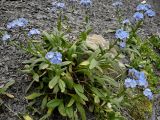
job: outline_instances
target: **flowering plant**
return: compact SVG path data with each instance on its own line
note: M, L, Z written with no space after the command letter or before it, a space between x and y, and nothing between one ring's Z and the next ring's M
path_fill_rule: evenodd
M94 113L98 118L103 119L107 118L110 119L110 117L117 119L122 117L119 113L119 111L115 108L119 108L121 103L123 100L123 95L118 95L121 91L121 85L119 81L124 73L125 73L124 68L120 66L120 60L119 56L113 53L112 48L108 48L104 47L108 43L104 43L104 46L100 44L94 44L98 47L91 47L87 42L88 37L87 36L91 30L87 30L81 33L79 38L73 43L69 41L64 37L64 33L62 31L61 24L58 28L53 34L48 34L47 32L43 32L42 41L29 40L27 47L21 45L22 49L28 52L34 56L30 59L23 62L27 65L25 65L25 69L23 71L28 73L33 76L33 80L27 90L34 84L35 85L34 90L35 92L26 97L27 100L34 100L40 98L41 102L41 107L37 109L39 109L42 111L48 110L47 114L40 119L44 119L50 116L53 111L57 108L57 109L62 116L67 117L71 119L78 119L78 111L81 115L81 119L86 120L85 109L87 109Z

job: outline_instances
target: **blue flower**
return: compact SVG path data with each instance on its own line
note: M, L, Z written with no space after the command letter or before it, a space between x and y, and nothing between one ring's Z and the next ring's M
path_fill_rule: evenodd
M139 4L136 9L138 11L146 11L150 9L151 7L151 5L147 4Z
M24 18L19 18L18 20L22 27L23 26L24 26L28 24L28 21Z
M65 10L66 8L65 3L61 2L52 2L52 6L53 6L51 10L53 12L54 12L58 9Z
M144 88L148 87L148 83L146 79L138 79L138 81L137 81L139 86L146 87Z
M92 2L91 0L81 0L80 3L81 5L85 6L89 6L93 3Z
M130 23L129 19L126 19L121 22L124 24L129 24Z
M136 79L137 81L137 85L142 86L140 87L145 87L145 89L148 85L148 84L145 73L144 72L140 72L133 68L131 69L129 69L129 73L130 77Z
M126 46L126 42L124 40L123 42L119 42L121 43L119 44L121 48L125 48Z
M145 13L146 15L150 17L154 17L156 14L153 10L149 9L151 10L147 10Z
M131 77L137 79L139 78L139 71L133 68L131 70L130 68L128 72L130 76Z
M136 80L128 78L126 80L125 78L125 83L124 84L127 88L132 87L130 88L134 88L138 85L137 84Z
M2 40L5 41L9 40L11 37L10 35L6 33L6 34L3 35Z
M129 38L129 32L125 31L121 29L117 29L119 30L116 30L115 37L118 39L123 40L127 40L125 39Z
M59 52L48 52L45 57L47 59L52 63L55 64L60 64L62 61L62 54Z
M56 4L56 8L59 9L65 9L65 3L59 2L57 3Z
M28 32L28 36L37 35L41 34L39 33L41 32L37 29L33 28Z
M136 21L142 20L144 17L144 15L142 13L138 12L137 12L132 16L134 17Z
M27 25L28 23L28 21L24 18L18 18L20 19L13 20L13 21L8 23L7 25L7 29L10 29L18 27L23 27Z
M49 60L53 58L54 56L54 52L48 52L45 57L45 58Z
M144 72L139 72L138 83L138 85L146 88L147 86L148 88L148 81L147 83L146 77Z
M17 24L16 21L11 21L13 22L9 22L7 25L7 29L11 29L16 27Z
M148 88L146 88L143 92L143 93L147 98L148 96L148 99L152 100L153 99L153 95L152 91Z
M114 7L119 7L123 5L124 4L120 1L118 1L112 4Z

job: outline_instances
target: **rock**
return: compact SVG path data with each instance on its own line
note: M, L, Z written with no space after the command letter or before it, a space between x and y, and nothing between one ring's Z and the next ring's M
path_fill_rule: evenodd
M90 35L87 37L86 44L88 47L94 50L98 49L99 46L103 47L101 48L109 49L109 41L106 41L101 35L93 34L91 35Z

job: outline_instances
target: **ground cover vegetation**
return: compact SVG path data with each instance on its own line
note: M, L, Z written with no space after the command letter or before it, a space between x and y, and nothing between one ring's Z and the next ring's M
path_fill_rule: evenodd
M152 115L152 108L155 94L159 94L159 76L158 72L160 69L160 49L159 51L160 43L160 37L154 34L145 39L139 35L138 30L142 27L145 22L145 19L152 19L156 14L152 8L152 6L144 2L140 3L136 8L131 19L126 19L123 15L122 1L117 1L112 4L115 8L117 21L119 25L117 29L108 31L114 33L115 38L111 41L103 41L102 39L98 39L98 41L92 41L91 37L92 31L92 26L90 26L90 19L88 13L93 1L89 0L81 0L79 4L82 6L86 14L85 19L84 31L79 33L78 37L74 40L71 40L65 36L72 31L66 21L69 19L62 13L66 8L65 3L59 2L53 2L53 6L52 11L57 13L58 15L57 25L52 32L42 31L36 28L33 28L28 31L23 31L27 39L28 39L25 44L12 39L12 36L6 31L1 33L2 41L8 44L13 45L20 49L21 49L31 56L30 59L23 61L24 67L21 72L27 73L32 79L32 81L26 89L26 95L25 99L29 101L28 108L27 106L28 111L18 116L28 120L36 119L37 115L39 120L43 120L50 119L53 115L57 113L67 119L76 120L80 119L87 120L86 113L93 113L93 119L102 120L124 120L128 119L139 120L143 120L150 119ZM19 18L9 22L8 22L6 26L8 30L17 29L23 29L30 22L25 18ZM0 86L0 93L9 97L15 97L5 91L13 84L17 84L12 79L10 81ZM78 2L75 0L70 0L70 2ZM1 103L3 106L3 98ZM74 11L74 6L71 7Z

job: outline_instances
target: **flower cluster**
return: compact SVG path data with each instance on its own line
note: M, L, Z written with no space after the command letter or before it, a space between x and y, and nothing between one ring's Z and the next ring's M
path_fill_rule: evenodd
M66 9L66 7L65 3L61 2L52 2L52 12L55 12L57 9L64 10Z
M92 3L92 1L90 0L81 0L80 3L81 5L86 6L86 7L91 5Z
M136 21L142 20L144 18L144 14L148 16L149 17L153 17L157 14L151 9L151 5L144 3L142 3L138 5L136 9L138 12L135 13L133 17L134 17Z
M6 41L10 39L11 37L11 35L10 35L6 33L5 33L2 38L3 41Z
M45 58L51 62L53 64L60 64L62 61L62 54L59 52L53 52L51 51L47 53L45 57Z
M19 27L25 27L28 23L28 21L24 18L18 18L20 19L13 20L13 21L8 23L7 25L7 29L13 29Z
M145 89L148 85L148 83L144 72L140 72L137 70L133 68L134 69L129 69L129 72L128 73L131 78L137 81L137 85L143 87L145 87Z
M116 38L121 40L119 46L120 44L120 47L124 48L126 45L126 41L128 37L129 39L129 32L123 30L123 29L120 29L116 30L115 36Z
M13 21L8 23L7 25L7 29L11 29L19 27L24 27L28 24L28 20L27 20L24 18L19 18L15 20L13 20ZM28 36L31 37L33 35L39 35L40 33L41 32L37 29L33 28L28 32ZM7 34L6 32L2 37L2 41L6 41L10 39L11 37L11 35Z
M145 15L149 16L150 17L154 17L156 14L153 10L149 9L151 10L147 10L145 13Z
M150 9L151 9L151 5L144 3L146 4L142 3L138 5L136 9L138 11L146 11Z
M148 88L146 88L143 92L143 94L151 100L153 99L153 95L152 91Z
M144 72L140 72L137 70L133 68L134 69L129 69L128 76L129 74L129 77L125 79L125 81L124 86L125 84L126 88L134 88L138 86L145 88L144 92L142 93L150 99L153 97L151 90L148 88L147 89L148 85L148 84L146 76ZM150 92L148 92L149 89Z
M121 7L123 4L121 1L117 1L112 4L112 5L117 8Z
M138 21L143 20L144 16L143 13L137 12L135 13L134 13L133 17L134 17L136 21Z
M37 29L33 28L28 32L28 36L37 35L41 34L39 33L41 32Z

